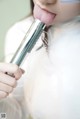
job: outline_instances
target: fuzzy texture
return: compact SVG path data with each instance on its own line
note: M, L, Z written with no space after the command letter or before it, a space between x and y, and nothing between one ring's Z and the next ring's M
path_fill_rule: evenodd
M26 103L28 107L32 117L34 119L79 119L80 117L80 21L79 20L75 20L73 21L56 27L52 27L49 31L48 34L49 44L47 53L46 50L44 48L39 51L29 58L34 57L33 61L30 63L29 64L30 70L28 77L28 83L25 82L25 88L24 90L26 99Z
M13 93L14 98L19 105L19 110L21 107L20 114L22 109L23 110L21 115L23 116L22 119L24 118L25 119L25 113L27 118L38 119L80 119L80 17L77 17L76 19L72 21L58 26L54 26L49 29L48 34L48 47L47 52L45 48L46 47L44 47L37 51L34 50L42 43L40 37L39 41L34 48L31 54L26 59L22 67L26 70L26 72L22 78L20 79L19 83L19 87L17 87ZM24 35L26 31L26 27L25 28L26 24L28 29L33 20L32 18L28 18L27 20L20 22L13 27L8 33L6 41L6 45L5 50L7 55L11 54L16 51L17 46L20 42ZM6 105L13 113L14 107L16 104L14 100L14 104L12 99L12 96L10 100L14 106L13 105L13 109L8 107L6 100L5 103L6 101L4 108L5 110ZM16 47L10 47L11 42L14 45L11 45ZM7 61L11 58L10 57L6 57ZM15 115L15 119L17 119L17 115ZM22 31L25 31L23 34ZM12 38L13 40L10 39ZM1 104L0 107L1 109Z

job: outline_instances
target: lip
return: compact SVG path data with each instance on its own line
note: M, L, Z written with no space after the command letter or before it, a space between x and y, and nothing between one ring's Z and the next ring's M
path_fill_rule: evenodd
M35 5L34 10L33 14L34 12L34 18L37 18L47 25L48 25L48 26L52 24L55 18L56 14L49 11L49 10L42 8L38 5Z
M51 14L54 14L56 17L57 14L52 12L47 9L43 8L45 7L40 7L43 6L39 3L36 5L38 6L43 10Z
M51 14L54 14L56 16L58 14L54 13L53 13L50 11L46 9L42 8L41 9Z

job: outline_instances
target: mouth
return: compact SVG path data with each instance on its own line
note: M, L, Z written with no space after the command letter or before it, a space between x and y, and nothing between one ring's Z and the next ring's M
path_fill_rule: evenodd
M53 22L56 16L56 14L48 11L48 10L43 9L37 5L35 5L33 13L35 18L39 19L40 20L48 26L50 26Z
M56 13L52 13L52 12L46 9L40 8L43 10L51 14L54 14L56 17Z

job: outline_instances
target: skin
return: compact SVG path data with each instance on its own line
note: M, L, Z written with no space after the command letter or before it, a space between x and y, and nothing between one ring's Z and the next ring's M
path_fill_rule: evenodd
M69 1L71 2L65 2L65 0L33 0L34 4L37 5L43 9L44 9L52 13L55 13L56 15L55 19L54 19L52 24L50 25L55 24L57 24L69 21L71 20L76 16L80 15L80 2L76 2L75 0L75 2L72 0Z
M64 0L60 1L61 0L35 0L33 1L35 5L37 5L43 9L44 9L52 13L55 13L56 15L55 19L54 19L52 24L57 24L65 22L70 20L74 18L75 16L80 15L80 3L73 2L67 3L69 2L64 2ZM20 78L24 72L23 70L18 67L18 66L14 64L0 63L0 99L7 97L13 90L16 86L18 78L19 80ZM11 75L9 75L4 72L7 72Z
M20 79L20 78L24 72L24 70L20 69L17 65L8 63L0 63L0 99L7 97L13 90L17 85L17 80ZM8 74L6 73L4 72L8 72Z

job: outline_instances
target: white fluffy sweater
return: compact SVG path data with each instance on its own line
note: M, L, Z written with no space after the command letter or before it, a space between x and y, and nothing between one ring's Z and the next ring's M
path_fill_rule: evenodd
M24 79L24 87L23 85L24 91L23 89L24 94L23 95L26 102L27 112L29 117L35 119L80 119L80 17L79 17L74 20L65 24L53 27L49 29L48 36L49 42L48 46L48 50L46 53L46 49L44 47L41 49L37 51L33 50L33 51L28 58L27 58L22 67L26 70L26 74L22 77L22 82ZM26 31L26 27L28 29L32 21L32 17L28 19L23 21L16 24L9 32L7 36L6 45L6 50L5 50L7 55L13 53L16 49L24 35ZM35 49L42 43L41 39L34 48ZM20 91L18 95L22 95ZM16 90L14 94L17 92ZM11 49L10 47L11 44Z

